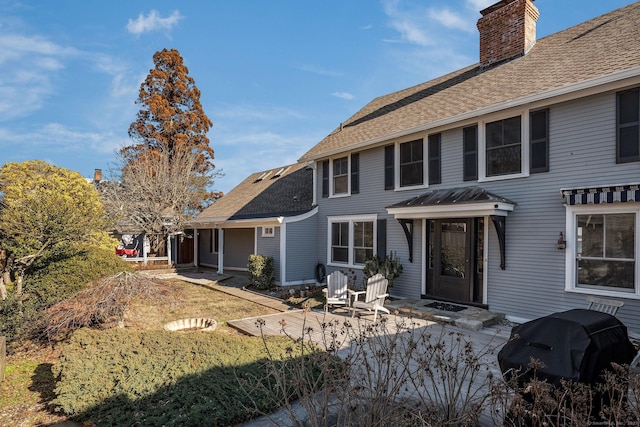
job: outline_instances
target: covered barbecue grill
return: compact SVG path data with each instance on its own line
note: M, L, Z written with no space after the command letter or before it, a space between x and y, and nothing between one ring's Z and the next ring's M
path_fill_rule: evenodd
M591 384L598 383L604 370L610 369L612 361L619 364L630 364L637 352L629 340L626 327L615 316L597 311L581 309L576 309L554 314L534 320L513 328L510 340L498 354L499 365L505 379L510 379L515 374L520 386L532 380L533 372L529 365L532 357L545 366L536 370L537 378L558 386L561 379Z

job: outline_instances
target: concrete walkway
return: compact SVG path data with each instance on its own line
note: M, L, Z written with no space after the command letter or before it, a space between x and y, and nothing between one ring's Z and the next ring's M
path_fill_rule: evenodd
M452 325L465 329L476 331L495 325L504 324L504 314L496 313L481 308L456 304L448 304L426 299L392 299L386 301L385 305L393 314L396 310L399 314ZM289 305L283 300L271 297L255 292L248 291L244 289L249 284L246 272L232 272L222 275L218 274L212 270L205 270L201 269L197 271L185 271L163 275L158 277L173 277L189 282L208 286L214 289L284 312L298 309Z

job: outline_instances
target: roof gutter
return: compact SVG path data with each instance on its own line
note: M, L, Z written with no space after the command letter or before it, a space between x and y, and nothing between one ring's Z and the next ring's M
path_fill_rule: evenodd
M577 92L590 90L599 87L608 85L635 77L640 81L640 67L635 67L623 71L602 76L527 96L521 98L492 105L435 121L423 124L354 144L349 146L323 152L315 157L301 157L299 161L310 161L342 153L347 151L358 150L393 139L436 128L450 125L504 110L545 100L569 95ZM593 91L593 94L609 90L609 88L604 88L598 91Z

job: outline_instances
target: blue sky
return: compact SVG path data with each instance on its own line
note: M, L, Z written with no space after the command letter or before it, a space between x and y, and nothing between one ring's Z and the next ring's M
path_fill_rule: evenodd
M93 2L84 0L28 1L0 0L0 163L39 159L91 176L97 167L106 173L113 164L115 150L130 142L126 133L138 110L135 104L139 86L153 65L152 54L164 48L178 48L200 92L203 109L214 124L208 135L215 153L215 165L225 175L218 178L214 189L227 192L253 172L291 163L376 96L412 86L478 61L478 38L476 25L480 10L498 0L333 0L311 1L289 0L206 0L182 2L155 0ZM538 0L534 2L541 13L536 32L540 38L628 4L632 0Z

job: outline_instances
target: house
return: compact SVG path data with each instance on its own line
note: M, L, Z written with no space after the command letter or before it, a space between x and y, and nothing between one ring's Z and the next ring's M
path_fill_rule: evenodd
M408 298L426 297L486 307L521 322L570 308L586 307L586 295L596 295L625 301L617 316L632 329L640 331L640 46L640 3L635 3L539 40L535 37L539 12L532 0L503 0L481 11L477 26L480 33L479 62L431 81L374 99L302 156L300 162L314 165L313 204L318 212L308 226L317 225L313 250L328 272L338 269L361 269L367 256L396 253L405 270L390 291L393 296Z
M317 217L318 208L313 205L313 170L303 163L299 163L254 173L188 223L196 230L194 265L217 268L220 273L230 270L247 270L248 255L256 254L274 257L276 282L282 285L296 285L315 282L314 270L318 262L316 249Z

